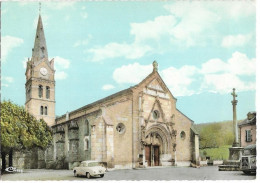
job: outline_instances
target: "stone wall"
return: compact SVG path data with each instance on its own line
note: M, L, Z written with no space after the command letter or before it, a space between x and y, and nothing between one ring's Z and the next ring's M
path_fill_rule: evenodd
M192 143L190 140L190 130L192 123L191 121L180 112L177 110L175 114L175 128L177 132L176 139L176 162L185 161L192 161ZM184 133L184 137L182 137L183 135ZM184 132L183 134L181 133ZM179 164L181 163L176 163Z
M108 146L107 153L109 153L109 156L111 160L113 160L114 165L119 165L122 167L126 167L126 168L132 165L132 102L130 97L123 97L122 99L117 102L113 103L112 103L105 108L105 115L109 117L113 126L107 128L107 142ZM117 128L121 128L120 130Z

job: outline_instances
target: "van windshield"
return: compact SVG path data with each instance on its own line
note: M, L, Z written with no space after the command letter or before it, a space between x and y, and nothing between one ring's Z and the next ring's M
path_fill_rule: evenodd
M253 149L244 149L244 153L243 153L245 156L250 155L256 155L256 148L251 148Z

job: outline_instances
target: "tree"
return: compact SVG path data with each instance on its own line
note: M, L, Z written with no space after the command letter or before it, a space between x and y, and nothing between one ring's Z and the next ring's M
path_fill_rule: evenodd
M35 147L42 148L40 149L45 149L52 140L52 133L50 127L47 126L46 122L42 119L38 120L33 116L27 112L23 106L16 105L10 101L2 101L1 104L1 144L2 166L3 171L6 167L5 160L7 154L9 154L9 166L12 166L12 156L13 150L29 150Z

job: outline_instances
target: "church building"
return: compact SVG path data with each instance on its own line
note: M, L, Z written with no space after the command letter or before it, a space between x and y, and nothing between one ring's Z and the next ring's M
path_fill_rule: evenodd
M53 130L53 142L43 155L38 154L38 168L40 161L44 163L46 168L53 168L53 164L59 162L64 163L59 168L66 167L70 169L78 165L81 161L90 160L97 160L105 163L110 168L133 168L159 166L189 166L191 162L198 163L199 157L199 138L198 134L194 129L192 120L177 109L176 104L177 100L172 94L162 79L158 72L158 65L156 61L153 62L153 69L149 75L142 81L134 86L116 93L75 110L68 112L61 116L55 119L55 75L54 60L49 60L43 26L40 14L39 16L34 46L32 53L32 58L27 61L26 78L26 82L25 86L26 92L26 109L38 119L43 118Z

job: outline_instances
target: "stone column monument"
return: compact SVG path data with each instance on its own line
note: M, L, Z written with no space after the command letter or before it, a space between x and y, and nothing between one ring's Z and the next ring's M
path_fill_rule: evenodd
M231 102L233 106L233 127L234 141L232 147L237 147L239 146L238 137L237 125L237 121L236 106L238 101L236 99L237 96L235 92L235 88L233 88L233 92L230 94L233 96L233 100Z
M237 118L236 110L236 106L238 102L238 100L236 100L237 94L236 96L235 89L236 88L233 88L233 92L230 94L233 96L233 100L231 102L233 106L233 128L234 140L233 144L231 148L229 148L229 160L235 160L239 161L241 157L243 148L241 147L239 147L238 137Z
M243 149L242 147L238 147L240 146L238 141L237 118L236 110L236 106L238 102L236 99L237 96L235 92L235 88L233 88L233 92L230 94L233 96L233 100L231 102L233 106L233 129L234 139L232 147L229 148L229 160L224 161L223 165L220 165L219 167L219 171L240 171L240 161L242 154Z

